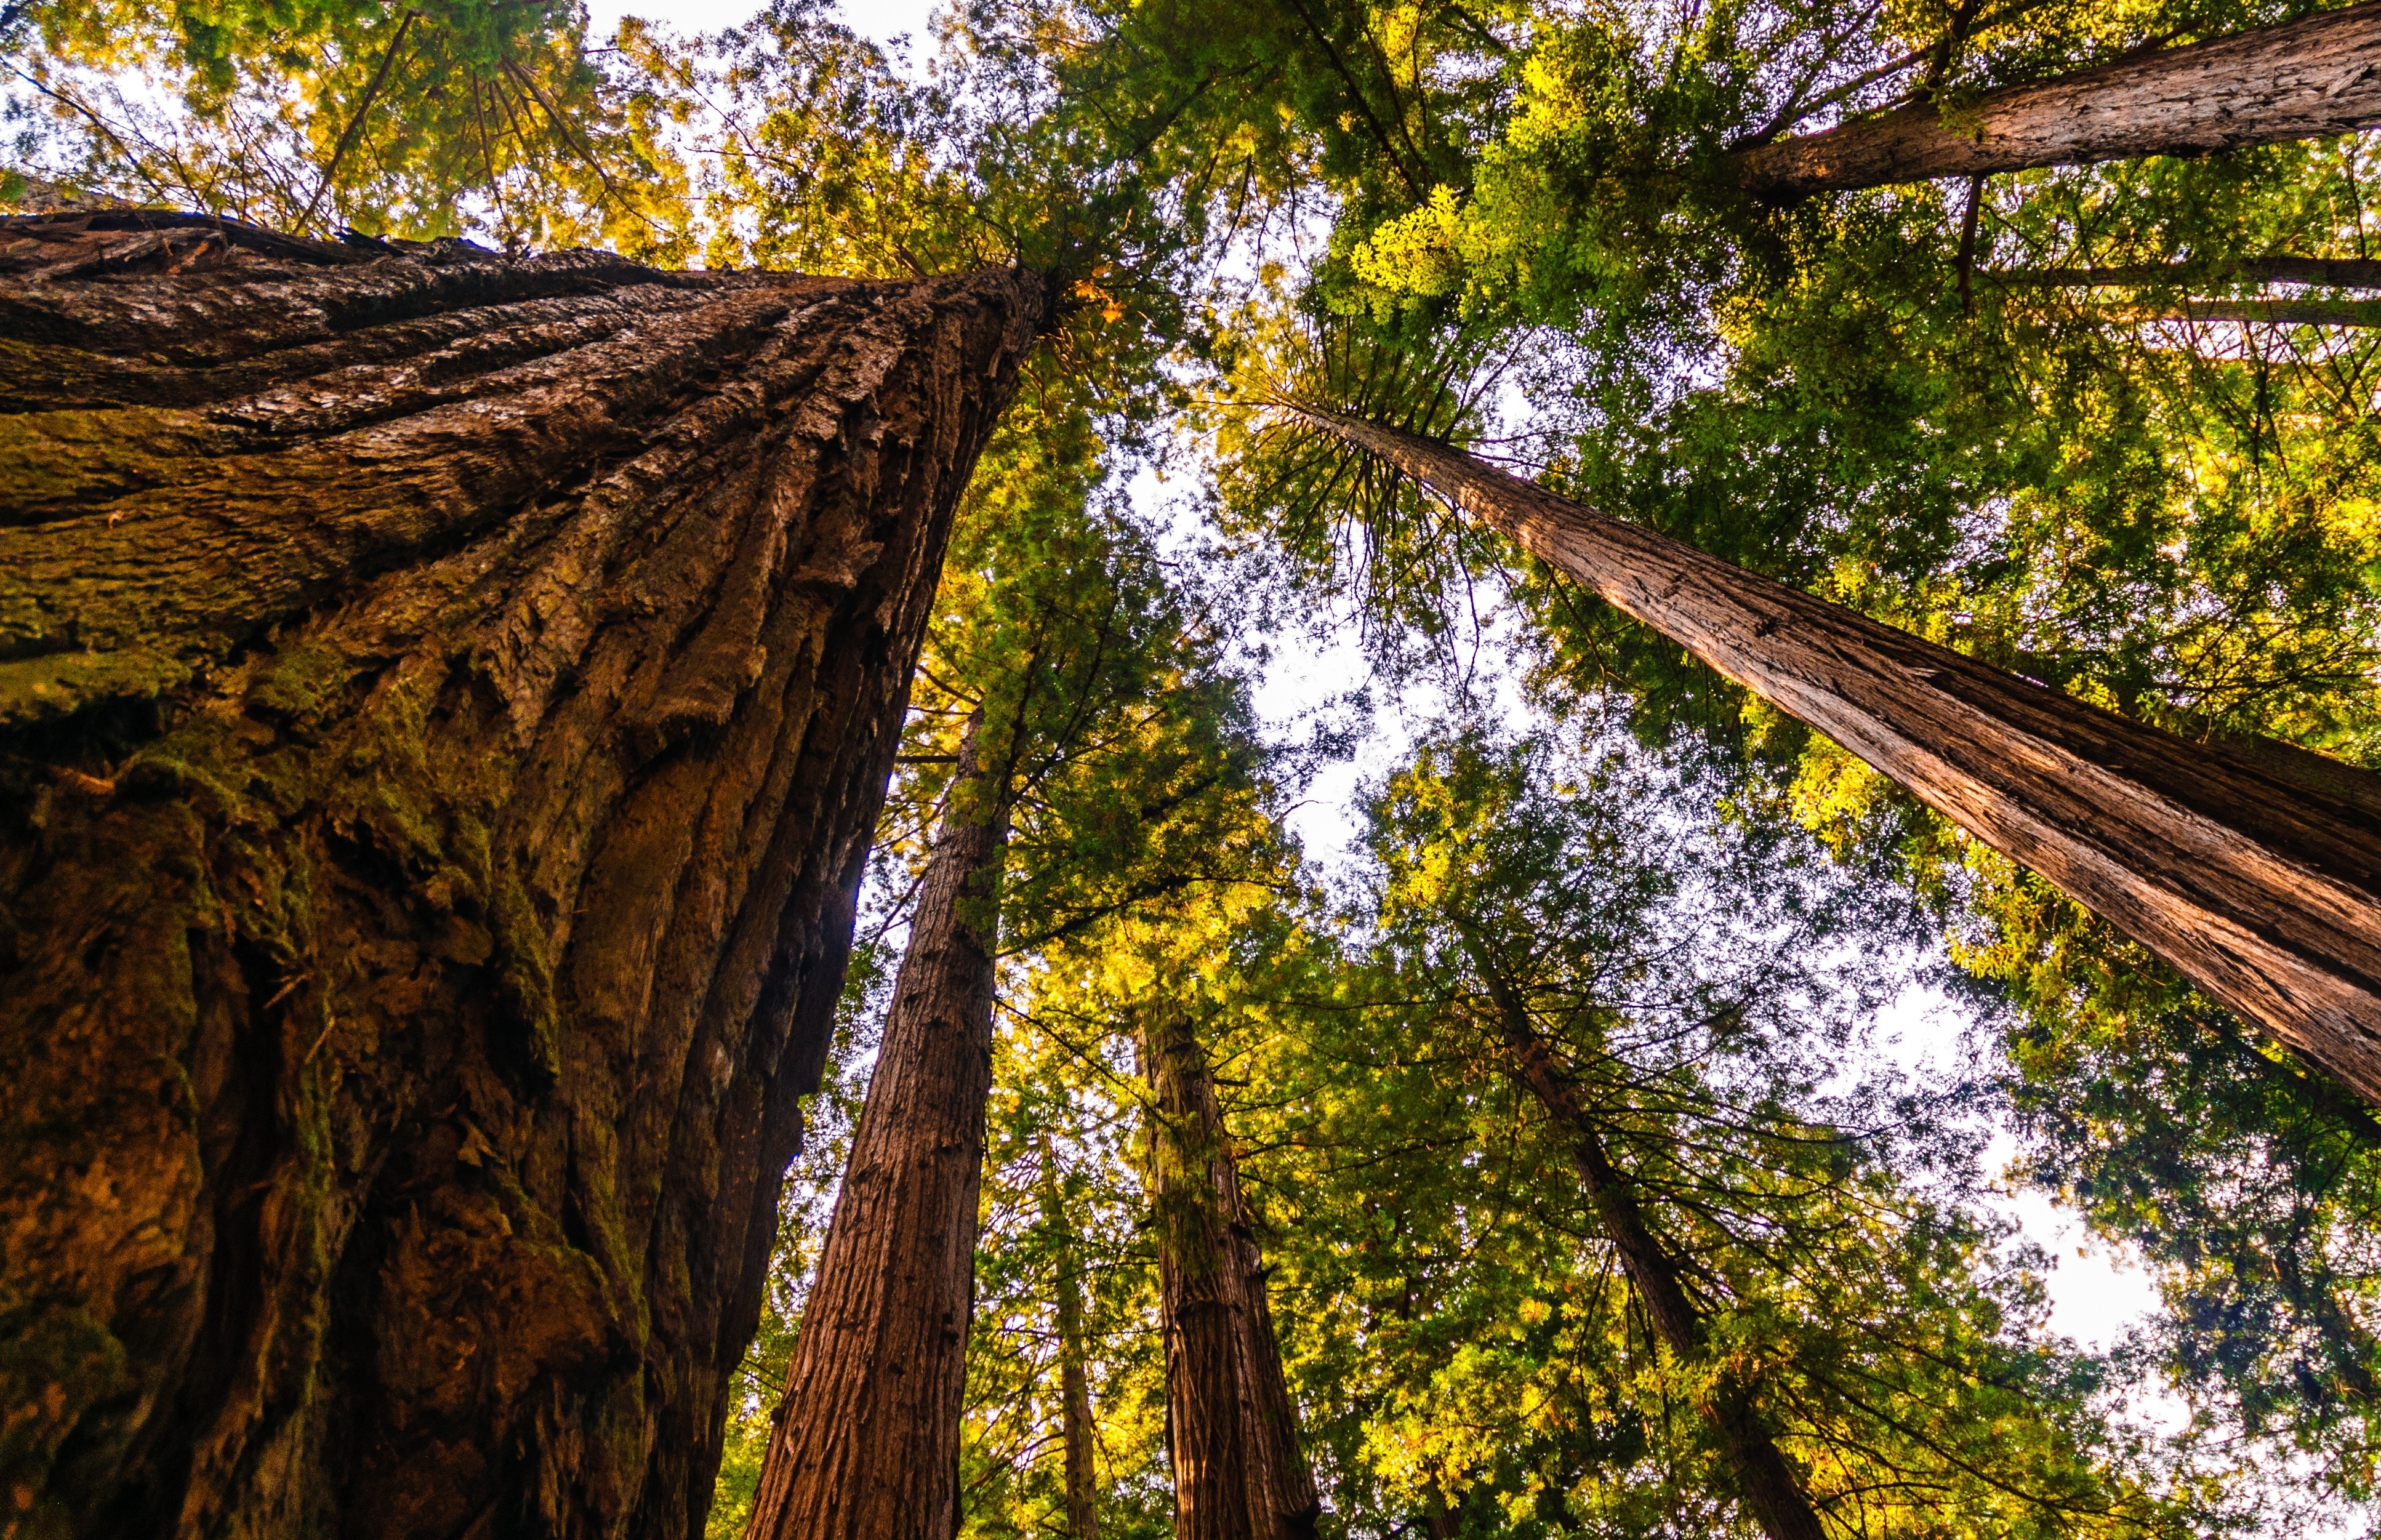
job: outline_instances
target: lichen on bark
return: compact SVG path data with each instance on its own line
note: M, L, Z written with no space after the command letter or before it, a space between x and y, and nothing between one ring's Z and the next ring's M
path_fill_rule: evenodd
M0 1135L0 1534L653 1534L700 1531L728 1380L754 1323L780 1178L823 1056L859 878L956 496L1045 317L1046 285L1015 271L896 283L652 273L601 252L508 261L461 247L321 247L226 223L116 212L0 222L0 1069L12 1088Z

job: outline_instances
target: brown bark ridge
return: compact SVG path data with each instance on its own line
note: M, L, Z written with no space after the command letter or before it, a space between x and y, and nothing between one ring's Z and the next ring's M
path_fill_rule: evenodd
M1318 409L1297 409L1307 420L1412 475L1752 692L1830 737L1986 844L2027 866L2162 958L2210 995L2381 1106L2381 782L2368 773L2286 746L2196 743L2101 710L1734 566L1666 536L1597 513L1437 443Z
M464 245L332 247L204 217L114 212L0 221L0 1535L651 1536L701 1532L730 1378L756 1321L779 1183L824 1053L864 858L959 493L1044 317L1044 280L1008 272L894 284L653 272L598 251L511 261Z
M995 1007L996 894L1009 826L1004 794L955 801L932 849L866 1100L814 1281L808 1297L747 1534L752 1540L951 1540L959 1523L959 1461ZM959 765L962 786L978 787L971 733Z
M1263 1270L1204 1053L1185 1013L1167 1003L1153 1005L1144 1024L1143 1054L1155 1104L1150 1122L1154 1204L1157 1218L1177 1540L1301 1540L1313 1534L1320 1501L1299 1436L1265 1292Z
M1093 1444L1095 1428L1090 1394L1080 1246L1059 1190L1051 1143L1045 1131L1041 1142L1043 1167L1042 1198L1044 1221L1056 1229L1057 1256L1054 1291L1058 1337L1063 1472L1068 1535L1074 1540L1097 1540L1099 1525Z
M2004 88L1956 107L1914 106L1824 131L1752 145L1734 153L1740 185L1757 196L1783 201L1825 191L2163 154L2192 154L2350 132L2381 122L2381 0L2194 44L2132 55L2052 79Z
M1674 1355L1690 1365L1705 1366L1709 1350L1703 1321L1681 1281L1680 1270L1652 1229L1637 1199L1634 1183L1611 1162L1594 1119L1582 1103L1575 1084L1535 1030L1523 1001L1467 919L1453 916L1455 928L1491 996L1501 1036L1521 1079L1551 1117L1569 1133L1582 1188L1657 1334ZM1716 1368L1700 1408L1714 1431L1740 1496L1770 1540L1825 1540L1819 1517L1757 1406L1752 1387L1724 1364Z

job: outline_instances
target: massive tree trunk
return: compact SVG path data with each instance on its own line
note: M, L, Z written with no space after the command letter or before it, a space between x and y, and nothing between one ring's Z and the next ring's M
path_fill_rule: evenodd
M1268 1306L1262 1268L1204 1054L1185 1013L1162 1001L1149 1011L1143 1051L1155 1105L1151 1123L1153 1196L1158 1225L1177 1540L1289 1540L1313 1534L1321 1505L1299 1437Z
M791 1366L747 1534L753 1540L951 1540L959 1521L958 1468L991 1066L997 890L1008 830L1005 792L982 793L970 736L959 763L960 786L930 857L867 1098L814 1282L805 1302Z
M1098 1519L1093 1443L1095 1431L1089 1387L1088 1358L1084 1332L1081 1247L1057 1182L1052 1146L1045 1131L1042 1139L1043 1179L1041 1194L1045 1223L1054 1228L1056 1253L1055 1288L1060 1378L1063 1472L1068 1535L1074 1540L1098 1540Z
M1789 199L1826 191L2162 154L2192 154L2350 132L2381 122L2381 3L2363 4L2197 44L2139 55L2053 79L2006 88L1958 107L1915 106L1818 133L1778 140L1740 150L1734 155L1742 187L1764 198Z
M756 1320L779 1182L825 1050L855 896L957 496L1044 317L1044 284L1014 272L895 284L656 273L596 251L512 262L466 246L335 248L209 219L119 213L0 222L0 1401L9 1535L656 1536L701 1532L730 1377Z
M1569 1074L1559 1066L1531 1021L1525 1004L1467 919L1455 915L1451 921L1490 995L1501 1036L1520 1078L1549 1114L1571 1137L1575 1163L1583 1190L1656 1332L1674 1355L1689 1364L1703 1365L1709 1355L1703 1322L1682 1283L1679 1267L1652 1230L1636 1198L1635 1185L1612 1164L1597 1127ZM1725 1366L1716 1372L1700 1409L1713 1428L1739 1492L1770 1540L1825 1540L1824 1529L1793 1468L1777 1446L1746 1380Z
M1654 532L1596 513L1446 446L1324 410L1303 409L1305 419L1411 474L1736 682L1836 740L1988 845L2029 867L2169 962L2212 996L2381 1105L2381 779L2280 742L2196 743L2106 712L1740 568Z

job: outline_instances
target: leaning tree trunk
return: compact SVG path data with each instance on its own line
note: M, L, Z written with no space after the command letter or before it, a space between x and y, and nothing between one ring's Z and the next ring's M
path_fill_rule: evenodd
M2008 87L1957 107L1914 106L1822 132L1777 140L1736 152L1740 184L1760 197L1783 200L1821 192L2160 154L2190 154L2346 133L2381 122L2381 3L2368 3L2189 46L2126 56L2110 64L2039 82Z
M860 875L959 492L1044 316L1044 284L1016 272L897 283L654 273L598 251L512 262L458 242L341 249L213 220L125 213L0 222L0 1447L11 1535L651 1536L701 1532L731 1376L756 1321L780 1180L825 1051Z
M1318 409L1298 409L1308 421L1410 473L1748 690L1829 736L1988 845L2027 866L2173 965L2209 994L2381 1105L2381 782L2368 773L2276 741L2196 743L2106 712L1565 499L1444 445Z
M1153 1202L1157 1216L1177 1540L1286 1540L1313 1534L1320 1503L1299 1437L1264 1291L1261 1262L1248 1221L1205 1056L1184 1012L1162 1001L1150 1008L1143 1048L1155 1104L1151 1122Z
M997 890L1008 829L1005 795L983 793L971 735L960 755L960 788L931 854L866 1101L814 1282L805 1301L792 1362L747 1533L752 1540L951 1540L959 1526L960 1432L991 1068Z
M1463 945L1488 990L1503 1041L1520 1079L1570 1139L1582 1188L1659 1338L1680 1362L1705 1367L1709 1354L1703 1321L1682 1284L1679 1266L1652 1230L1636 1198L1635 1185L1613 1165L1593 1116L1530 1020L1526 1007L1467 919L1450 916ZM1794 1468L1781 1452L1745 1378L1724 1365L1714 1375L1699 1409L1712 1428L1740 1496L1770 1540L1825 1540L1825 1531Z

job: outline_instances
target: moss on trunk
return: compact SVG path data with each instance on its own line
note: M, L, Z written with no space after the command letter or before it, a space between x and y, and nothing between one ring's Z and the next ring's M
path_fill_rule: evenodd
M629 1535L700 1532L729 1378L755 1322L779 1181L824 1051L859 879L956 497L1044 316L1043 282L1006 271L901 284L653 273L598 252L509 262L462 246L330 248L211 221L112 213L0 223L0 1534Z

